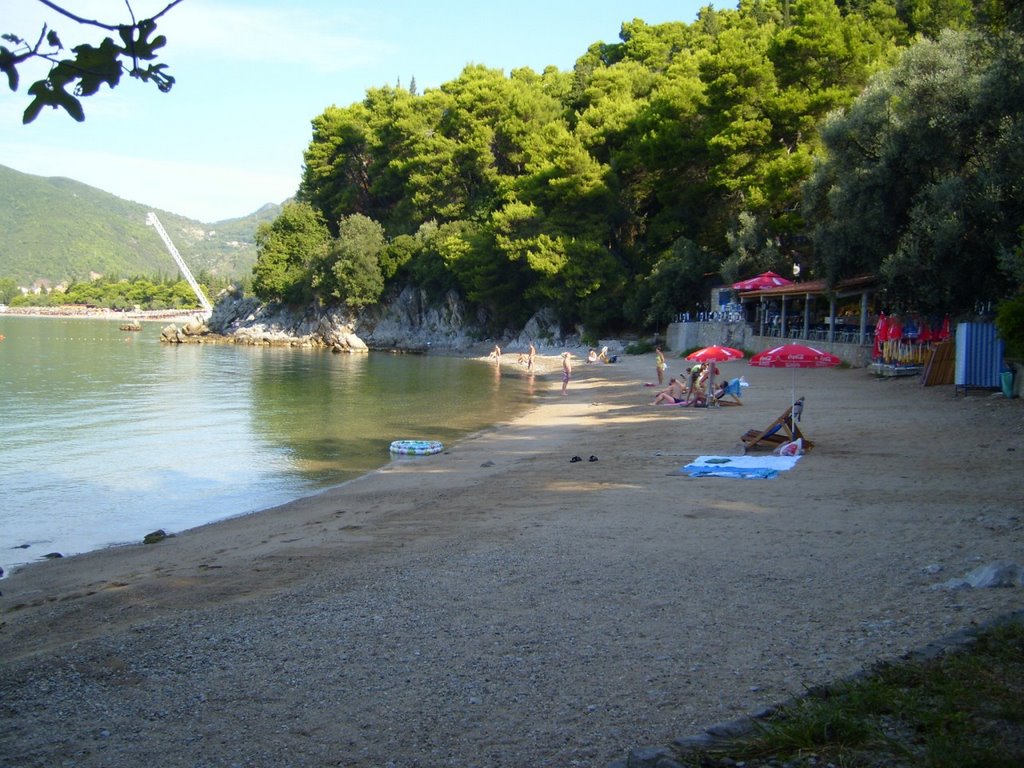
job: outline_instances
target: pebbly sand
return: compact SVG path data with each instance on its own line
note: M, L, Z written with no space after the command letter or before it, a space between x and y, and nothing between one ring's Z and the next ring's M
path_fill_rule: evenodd
M699 454L738 455L740 433L770 423L789 405L794 372L750 368L745 362L720 364L724 375L748 377L743 406L703 410L652 406L653 355L604 366L577 363L567 397L560 396L558 373L538 378L539 405L521 418L463 441L439 456L403 459L354 482L278 508L181 533L157 545L118 548L26 567L0 582L0 766L166 766L605 766L637 747L661 745L751 712L1024 606L1020 588L948 590L936 586L999 559L1024 563L1024 408L1021 401L975 392L954 399L953 387L921 388L917 379L877 380L861 369L796 371L796 395L808 395L802 427L817 446L792 469L771 480L693 479L673 473Z

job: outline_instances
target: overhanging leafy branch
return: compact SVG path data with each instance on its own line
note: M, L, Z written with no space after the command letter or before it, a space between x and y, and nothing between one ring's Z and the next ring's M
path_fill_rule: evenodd
M158 20L183 0L172 0L161 11L146 19L136 20L130 4L125 2L131 19L131 24L110 24L77 16L49 0L37 0L42 4L81 25L94 26L117 33L118 42L111 37L106 38L97 46L82 44L71 48L72 57L67 57L58 33L44 24L34 43L13 33L3 33L0 38L12 46L0 45L0 71L6 76L10 91L17 91L20 83L19 67L32 59L47 61L51 66L47 76L31 84L27 91L33 98L23 114L23 124L33 122L44 107L63 109L78 122L84 121L85 115L80 99L96 94L105 82L112 90L120 83L122 74L147 82L153 82L162 93L170 91L176 79L165 71L168 65L156 62L159 49L166 45L166 37L155 34Z

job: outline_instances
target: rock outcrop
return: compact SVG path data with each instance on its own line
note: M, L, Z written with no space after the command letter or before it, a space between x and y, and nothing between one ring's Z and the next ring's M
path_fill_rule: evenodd
M161 340L168 343L227 343L307 347L326 347L341 353L365 353L371 349L422 352L437 349L453 352L468 352L482 343L494 341L485 330L488 318L482 314L469 317L465 305L455 292L450 292L440 301L432 302L424 291L408 286L389 301L357 312L344 306L325 306L318 304L297 308L279 304L263 304L254 298L227 292L220 296L207 322L191 322L181 329L172 324L163 330ZM578 335L568 337L563 334L554 312L542 309L529 321L521 332L507 331L502 337L505 344L524 350L533 342L539 349L578 345Z
M165 327L161 333L161 341L167 343L185 343L198 341L210 334L210 330L205 322L200 318L193 317L189 320L179 329L176 324L171 324Z

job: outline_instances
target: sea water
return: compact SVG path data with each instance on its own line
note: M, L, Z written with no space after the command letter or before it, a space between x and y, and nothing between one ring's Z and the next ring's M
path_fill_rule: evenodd
M65 556L140 539L159 528L170 533L273 506L336 485L387 464L390 442L397 439L440 440L446 444L521 413L532 401L533 381L484 362L437 355L344 355L316 349L160 343L160 323L144 323L142 332L121 331L117 322L91 319L0 317L0 468L0 566L7 570L55 552Z

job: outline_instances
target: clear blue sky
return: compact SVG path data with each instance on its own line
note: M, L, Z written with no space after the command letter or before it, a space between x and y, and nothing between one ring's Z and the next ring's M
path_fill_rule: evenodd
M539 72L550 64L567 71L594 41L617 42L622 21L638 18L650 24L672 21L692 22L707 0L519 0L497 3L480 0L351 2L346 0L186 0L160 21L159 29L170 40L162 58L178 81L169 95L128 78L117 88L83 100L87 120L80 125L62 112L46 110L30 126L21 125L21 115L30 100L24 90L41 73L25 71L16 94L0 82L0 164L41 176L67 176L133 201L208 222L245 215L270 202L279 203L296 192L304 153L311 137L310 121L331 104L347 106L361 100L368 88L415 80L419 93L455 78L468 63L510 71L526 65ZM0 31L35 39L44 20L58 31L66 46L99 41L108 33L58 17L35 0L1 0ZM126 21L124 0L65 0L62 5L82 17L113 23ZM167 5L161 0L130 0L138 18L151 15ZM716 8L736 7L735 1L716 4Z

